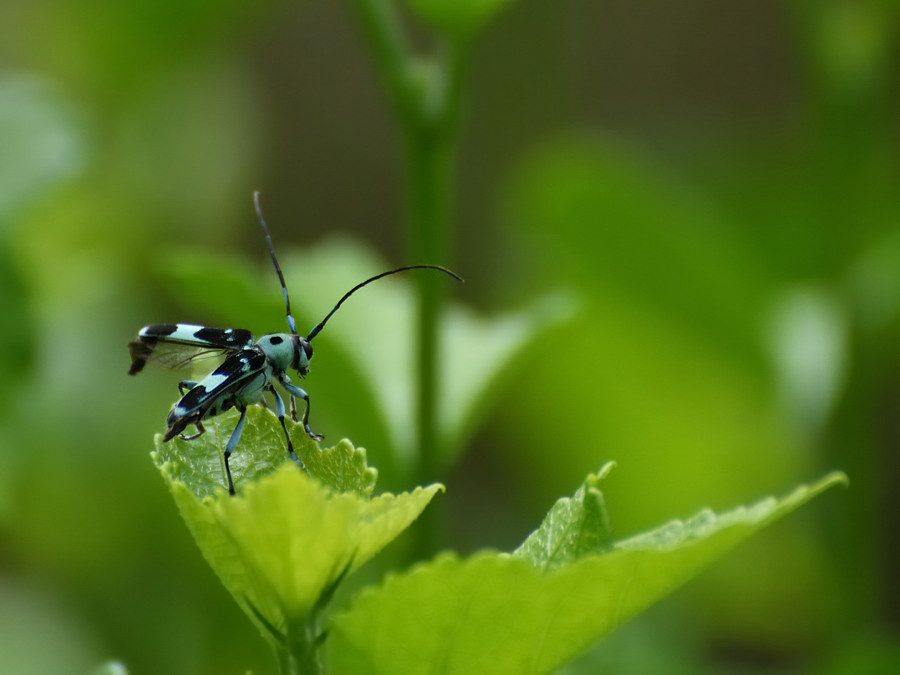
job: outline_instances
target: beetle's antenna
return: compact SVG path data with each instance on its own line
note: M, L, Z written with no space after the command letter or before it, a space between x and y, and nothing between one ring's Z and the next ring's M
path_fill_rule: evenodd
M442 266L427 264L418 264L414 265L401 267L384 272L374 276L358 284L349 290L336 304L323 320L316 324L307 336L307 341L311 341L324 327L326 323L330 318L350 296L358 290L370 283L389 275L415 269L433 269L444 273L452 277L458 281L463 282L462 278L450 270Z
M253 196L256 211L260 223L264 233L270 256L279 279L283 293L286 309L286 316L288 325L292 334L297 335L296 324L291 311L288 292L282 271L276 257L271 237L264 219L260 202L260 191L254 191Z

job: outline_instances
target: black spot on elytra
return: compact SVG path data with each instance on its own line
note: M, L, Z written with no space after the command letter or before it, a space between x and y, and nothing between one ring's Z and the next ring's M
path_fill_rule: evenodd
M245 329L229 329L225 330L216 328L209 328L203 327L194 332L194 337L212 344L219 345L227 345L234 346L247 344L252 341L252 335L250 331Z

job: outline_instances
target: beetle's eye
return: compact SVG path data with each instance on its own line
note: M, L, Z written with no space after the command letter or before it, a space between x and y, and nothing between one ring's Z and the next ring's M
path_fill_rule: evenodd
M295 370L304 374L308 371L308 365L313 353L312 347L309 342L301 336L293 336L294 346L294 358L291 367Z

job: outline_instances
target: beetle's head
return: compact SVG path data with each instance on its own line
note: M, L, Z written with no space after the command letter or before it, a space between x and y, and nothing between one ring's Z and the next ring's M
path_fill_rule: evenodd
M291 364L291 368L297 371L304 378L309 371L309 364L313 354L313 348L309 340L305 337L298 335L292 335L292 340L294 344L293 359Z

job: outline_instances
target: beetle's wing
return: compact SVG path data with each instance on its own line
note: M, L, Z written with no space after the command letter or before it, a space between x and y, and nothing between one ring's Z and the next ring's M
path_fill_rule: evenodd
M252 332L244 329L224 329L212 328L191 324L152 324L141 329L135 339L128 344L132 362L128 374L135 374L141 371L148 361L164 367L173 369L185 367L199 359L221 356L250 346L253 341Z
M217 368L187 392L175 405L170 412L167 421L168 428L164 437L167 440L180 432L188 425L194 423L208 415L215 415L231 407L241 389L249 385L254 378L264 376L267 359L262 349L252 347L233 353Z
M183 396L175 406L185 411L181 414L187 414L200 409L205 413L214 401L227 399L246 384L248 379L253 377L264 371L267 361L265 354L259 348L248 348L232 354L226 358L224 362Z

